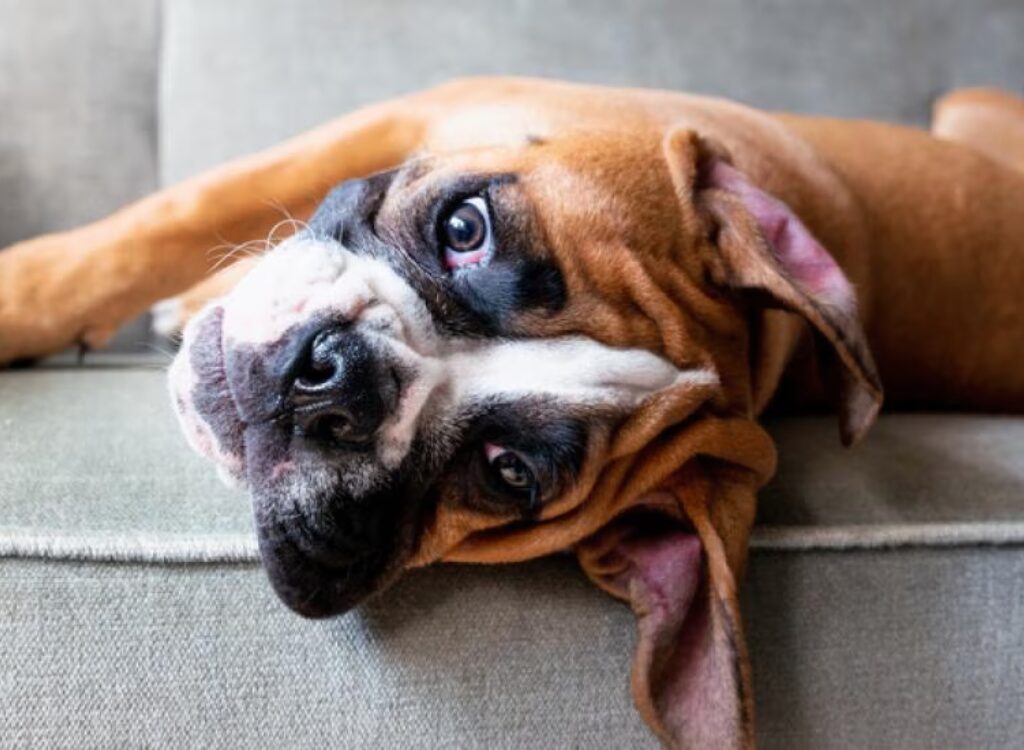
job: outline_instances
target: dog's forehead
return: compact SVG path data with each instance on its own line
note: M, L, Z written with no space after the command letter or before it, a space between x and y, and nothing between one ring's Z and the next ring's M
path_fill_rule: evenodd
M458 379L459 394L466 399L493 396L551 396L570 403L601 403L610 399L622 403L632 403L651 392L672 384L679 373L677 369L661 357L647 351L612 348L587 337L559 337L550 339L529 339L475 344L472 349L456 352L449 359Z
M503 204L495 207L516 214L516 222L529 239L519 244L555 267L564 286L566 303L555 310L524 310L514 323L517 334L540 337L581 334L615 347L642 348L662 353L680 365L702 358L704 346L699 323L691 313L713 305L706 284L701 226L684 225L681 198L674 189L660 137L612 132L558 139L493 152L487 162L488 169L514 176ZM450 175L481 161L474 155L444 167Z
M563 134L550 137L525 135L510 145L478 147L449 153L419 155L395 172L382 213L394 218L406 214L416 201L438 201L476 180L497 180L502 187L492 193L497 218L513 227L514 247L501 247L503 253L540 259L556 271L567 303L540 309L522 306L509 328L518 335L549 337L579 333L618 347L641 347L664 352L665 323L675 328L674 354L690 349L678 309L663 308L664 314L651 315L651 301L684 293L700 297L704 262L694 246L698 239L682 227L679 201L666 165L660 133L610 131Z
M538 187L550 187L557 190L564 180L588 182L613 187L618 184L635 184L652 177L651 164L661 157L660 142L655 133L607 131L571 131L550 136L538 132L526 131L507 141L469 146L462 144L455 150L424 149L411 156L395 170L396 184L403 186L424 180L442 180L468 173L502 172L524 177L536 175Z

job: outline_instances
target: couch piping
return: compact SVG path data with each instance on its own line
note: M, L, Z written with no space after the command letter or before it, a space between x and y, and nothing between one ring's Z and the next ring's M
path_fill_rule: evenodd
M1024 544L1024 522L962 522L956 523L892 524L881 526L847 525L812 527L778 526L762 526L755 529L751 542L751 549L769 551L791 551L879 549L907 547L957 547L1015 545Z
M175 564L256 563L260 559L254 536L240 533L214 534L136 534L43 532L33 529L0 526L0 558L27 558L75 561ZM880 527L849 525L810 528L790 526L757 527L752 537L751 548L758 552L789 552L877 550L923 547L980 547L1024 544L1024 523L1020 522L992 523L899 524Z

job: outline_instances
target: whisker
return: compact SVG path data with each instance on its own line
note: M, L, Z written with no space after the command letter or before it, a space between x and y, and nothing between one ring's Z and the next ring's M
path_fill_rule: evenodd
M262 202L280 212L284 219L273 227L268 235L271 239L281 226L288 226L292 227L294 233L309 229L309 225L306 221L296 218L288 209L285 205L274 199L266 199Z
M271 239L255 239L231 247L215 262L211 268L211 274L216 272L222 268L243 257L253 257L265 253L272 245Z
M156 353L166 357L168 364L172 361L176 355L176 353L162 347L149 341L141 341L140 343L146 348Z
M318 584L312 591L308 597L307 597L301 602L300 607L304 607L310 603L313 599L321 593L322 587Z

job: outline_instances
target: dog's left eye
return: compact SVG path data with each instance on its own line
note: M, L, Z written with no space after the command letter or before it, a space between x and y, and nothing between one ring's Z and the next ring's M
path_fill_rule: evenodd
M515 451L487 442L484 446L484 453L493 478L497 485L503 489L513 494L529 497L532 501L538 490L538 483L535 473L523 456Z
M449 270L484 265L488 262L493 251L493 242L491 221L486 200L480 196L465 199L439 221L438 232L439 244L443 247L444 263Z

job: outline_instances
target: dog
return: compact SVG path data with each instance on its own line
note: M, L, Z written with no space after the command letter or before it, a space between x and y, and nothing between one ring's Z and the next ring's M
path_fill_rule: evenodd
M290 608L307 617L335 616L389 585L405 570L440 560L495 563L573 550L591 580L635 609L639 632L631 683L638 710L666 747L747 748L755 743L750 677L737 598L758 491L774 472L776 450L757 418L771 402L803 409L833 403L843 443L857 443L874 422L884 396L900 406L1024 410L1024 255L1024 102L996 91L957 92L939 104L934 135L899 126L762 112L714 98L523 79L471 79L371 106L269 150L169 188L88 227L25 242L0 254L0 362L39 356L74 343L98 347L125 321L159 300L193 289L161 313L172 328L190 318L170 373L172 399L189 443L252 495L261 556L275 591ZM222 236L242 240L266 235L276 220L277 203L299 218L295 232L264 255L211 276L207 249Z

